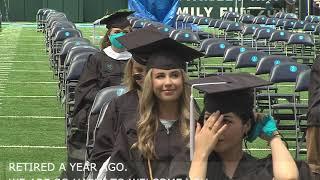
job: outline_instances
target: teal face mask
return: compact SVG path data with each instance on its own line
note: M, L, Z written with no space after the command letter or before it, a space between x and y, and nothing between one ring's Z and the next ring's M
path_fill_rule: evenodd
M117 48L119 49L123 49L124 47L123 45L119 43L119 42L116 38L120 37L126 34L122 32L118 33L112 34L109 36L109 39L112 45Z

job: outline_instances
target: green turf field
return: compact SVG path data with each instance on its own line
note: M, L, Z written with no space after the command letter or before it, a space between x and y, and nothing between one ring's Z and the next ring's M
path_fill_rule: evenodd
M39 178L43 179L46 178L53 179L58 177L60 164L65 162L65 150L64 138L65 132L63 108L56 97L57 93L57 79L53 78L51 70L49 66L48 56L45 51L44 36L42 33L36 31L36 27L32 24L27 26L17 24L4 24L0 32L0 180L22 178L26 179ZM31 172L27 170L15 169L11 167L12 163L17 165L17 163L46 163L53 164L54 168L48 168L41 172ZM259 140L254 143L248 145L253 155L260 157L266 156L270 151L264 149L268 148L265 142ZM92 27L79 27L85 37L92 40ZM286 86L279 86L281 92L292 92L293 87L287 86L289 84L283 84ZM221 59L212 59L207 62L210 64L221 64ZM103 35L105 29L99 28L97 35ZM245 69L241 71L254 72L254 69ZM303 99L307 99L307 93L302 94Z

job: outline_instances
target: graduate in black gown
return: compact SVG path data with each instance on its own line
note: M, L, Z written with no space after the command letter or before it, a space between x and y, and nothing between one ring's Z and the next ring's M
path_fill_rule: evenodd
M126 17L133 12L117 12L113 14L102 19L100 23L102 24L106 24L108 31L106 34L108 38L104 38L108 46L97 53L89 57L87 62L80 77L79 82L76 89L75 96L74 119L72 125L80 129L86 129L87 125L87 119L91 107L95 97L99 90L111 86L120 85L123 77L124 71L125 66L128 60L132 57L131 53L127 52L123 46L115 39L124 35L130 31L130 24Z
M312 66L310 77L309 94L309 100L308 104L309 104L307 116L307 133L306 137L307 153L307 159L309 166L317 180L320 180L320 56L318 56L315 60Z
M67 175L68 179L78 178L82 178L83 172L77 172L70 167L70 163L83 163L84 161L86 147L85 147L87 131L88 116L96 94L103 88L111 86L120 85L123 77L125 65L132 56L131 53L127 52L123 46L115 39L122 36L131 31L130 23L126 18L134 12L129 11L119 11L101 19L100 24L105 24L108 30L104 39L104 43L107 47L102 47L101 51L95 54L90 56L84 67L75 91L75 98L74 115L71 122L71 133L68 139L68 152Z
M136 121L136 117L138 112L139 101L139 97L141 94L144 78L146 74L146 54L142 55L145 58L138 57L142 54L131 52L134 58L128 62L125 72L126 72L124 79L124 85L126 85L128 89L127 93L111 101L109 105L105 115L96 133L96 137L92 153L90 157L90 162L96 164L96 169L99 170L102 165L111 155L116 137L122 123L124 123L124 127L131 120ZM131 43L139 41L141 43L148 44L149 40L145 41L136 39L142 36L149 37L155 36L153 35L156 34L156 38L160 39L166 37L159 34L159 31L151 27L145 27L130 33L118 39L121 44L130 52L131 46L130 48Z
M186 67L186 62L204 55L195 50L177 42L169 38L164 38L148 44L131 50L133 52L145 53L150 54L147 60L147 74L145 78L139 106L139 116L135 119L128 121L128 123L122 125L118 134L112 154L109 163L116 163L123 166L124 170L119 169L114 171L109 169L106 170L106 179L117 178L129 179L130 178L146 178L150 179L159 178L164 178L174 176L177 171L175 161L188 146L189 132L189 107L190 89L186 88L184 83L187 78L184 70Z
M195 138L195 144L192 162L189 174L190 179L212 179L227 180L231 179L244 180L254 180L291 179L311 179L310 172L307 164L303 162L295 162L290 153L283 142L277 129L276 124L270 115L258 119L253 111L254 107L254 102L253 87L269 85L270 83L252 75L244 73L238 73L236 74L227 74L195 80L192 80L188 83L195 84L221 82L226 82L223 84L207 85L194 87L206 93L204 103L206 112L205 117L206 121L202 127L198 124L196 129ZM258 159L243 151L243 141L258 136L268 142L271 149L271 154L265 158Z

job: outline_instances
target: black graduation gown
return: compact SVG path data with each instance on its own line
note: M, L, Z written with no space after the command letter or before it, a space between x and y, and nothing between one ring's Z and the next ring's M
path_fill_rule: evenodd
M178 163L174 160L183 155L184 155L183 151L186 149L186 145L181 136L179 129L179 123L177 120L170 129L169 134L163 125L159 122L159 128L156 133L155 140L155 149L157 157L156 160L151 160L151 166L153 178L167 178L176 177L176 174L182 172L179 170L184 170L188 168L188 164L184 163ZM116 140L114 151L111 156L109 163L113 163L120 164L124 166L124 171L107 171L106 175L106 179L115 178L129 179L130 178L149 178L149 173L148 169L147 160L143 159L141 153L136 149L132 149L131 147L137 140L136 121L129 121L126 128L125 124L121 128Z
M273 180L272 156L270 155L262 159L258 159L246 153L244 153L242 158L239 163L232 179L243 180ZM231 179L224 174L223 167L222 163L217 156L213 153L209 158L207 169L207 178L210 179L228 180ZM297 164L299 170L300 180L304 180L311 179L311 176L309 168L307 164L301 161L298 161Z
M102 165L111 155L118 132L122 123L127 127L130 120L136 119L137 112L139 104L139 100L137 90L131 90L123 95L111 101L106 112L105 116L96 132L96 138L92 153L90 159L90 163L96 163L97 171Z
M320 127L320 56L318 56L314 62L312 67L310 76L309 93L309 100L308 105L309 103L308 113L308 117L307 122L308 126L316 126Z
M124 72L124 68L126 64L127 60L116 60L108 56L103 52L101 51L89 57L87 62L80 77L78 85L75 92L75 96L74 117L72 123L72 125L80 129L87 129L87 118L89 114L92 104L96 95L98 91L106 87L120 85Z
M270 155L262 159L258 159L252 156L247 153L244 153L242 158L239 163L232 179L241 180L273 180L272 156ZM224 174L223 166L222 162L218 156L214 152L208 157L207 173L206 178L209 180L230 180L230 178ZM299 180L307 180L312 179L311 172L309 168L308 164L302 161L295 161L299 171ZM184 179L188 177L189 168L182 170L173 178L180 178ZM189 159L189 151L185 151L185 159ZM192 164L186 161L186 164L190 165ZM180 167L186 167L185 165ZM181 161L182 159L178 159Z

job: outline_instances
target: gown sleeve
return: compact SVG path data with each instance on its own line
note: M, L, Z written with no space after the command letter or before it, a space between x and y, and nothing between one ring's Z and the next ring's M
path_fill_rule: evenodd
M94 147L93 150L91 157L91 162L96 163L96 164L97 169L101 169L100 168L104 162L106 160L111 156L112 150L114 146L115 140L115 133L113 129L114 124L117 120L116 99L113 99L109 104L105 115L98 129L97 129Z
M298 169L299 175L299 180L312 180L311 172L307 163L303 161L299 160L297 160L295 161ZM268 174L273 176L273 171L272 166L273 168L272 161L272 157L270 154L268 157L260 160L264 165L264 168L261 168L259 173L260 175L264 174Z
M121 125L120 131L116 139L115 146L114 150L110 158L109 162L122 167L124 167L118 170L107 170L106 175L106 179L114 179L112 178L121 179L127 179L135 177L137 171L135 162L132 157L130 152L131 148L129 144L132 144L129 142L137 138L132 137L130 132L127 132L123 125L122 127Z
M98 60L96 56L97 55L91 55L86 63L84 67L77 86L76 88L75 97L75 108L74 113L77 113L82 108L83 104L91 103L92 104L96 95L98 91L97 83L98 77Z
M310 82L308 90L309 92L308 113L307 124L310 126L320 126L319 105L320 107L320 77L319 79L320 73L320 56L318 56L312 66L310 77Z
M297 167L298 167L299 175L299 180L310 180L308 179L312 180L313 176L312 178L311 171L308 164L306 162L302 161L296 161Z

